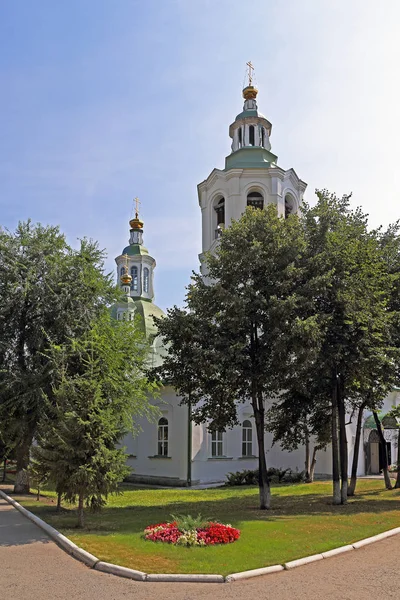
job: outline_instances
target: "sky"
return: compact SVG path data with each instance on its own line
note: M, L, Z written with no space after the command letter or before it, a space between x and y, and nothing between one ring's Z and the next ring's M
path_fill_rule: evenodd
M273 124L271 143L281 168L294 168L299 177L309 184L304 199L313 204L315 189L325 188L339 195L352 192L352 202L370 215L370 226L386 225L400 217L399 187L400 135L400 2L396 0L248 0L71 0L62 3L51 0L0 0L0 225L13 230L21 219L59 226L73 246L84 236L95 239L107 252L106 270L114 270L114 259L128 243L134 196L140 197L145 244L158 263L155 273L155 302L163 309L182 303L192 270L198 271L201 248L201 222L196 187L215 167L223 169L225 156L230 152L229 124L242 109L242 91L247 60L255 64L259 108Z

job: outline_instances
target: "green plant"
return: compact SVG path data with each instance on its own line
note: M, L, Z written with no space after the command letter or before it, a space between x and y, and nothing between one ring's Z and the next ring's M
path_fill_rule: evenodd
M181 531L188 531L193 530L204 527L212 520L210 519L204 519L200 513L195 517L191 516L190 514L186 515L171 515L172 519L176 524L177 528Z

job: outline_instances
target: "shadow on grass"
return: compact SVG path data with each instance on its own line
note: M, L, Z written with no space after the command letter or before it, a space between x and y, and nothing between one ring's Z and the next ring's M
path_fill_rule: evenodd
M311 492L299 495L272 496L272 510L262 512L257 506L258 496L256 487L253 495L232 495L226 498L208 499L200 499L196 501L175 500L163 503L163 490L151 492L154 497L152 504L145 505L133 502L126 506L106 506L100 513L91 513L87 511L86 528L82 530L76 529L77 515L73 508L57 513L54 506L40 502L34 502L34 497L28 497L30 510L58 529L78 532L82 535L88 534L105 535L142 533L145 526L171 520L171 515L184 514L196 515L200 513L206 519L228 522L237 527L244 521L263 522L271 522L285 520L294 517L308 516L355 515L368 513L377 515L381 513L398 512L400 521L400 508L398 502L400 498L400 490L393 490L389 492L374 490L361 491L345 505L337 506L332 505L330 496Z

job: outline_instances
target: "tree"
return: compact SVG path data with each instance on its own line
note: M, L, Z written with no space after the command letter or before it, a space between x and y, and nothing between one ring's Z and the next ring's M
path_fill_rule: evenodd
M266 429L273 433L273 443L280 443L281 447L290 452L304 445L305 449L305 474L306 482L312 483L314 479L317 452L326 448L330 440L330 426L329 407L323 390L311 388L315 382L301 379L296 382L296 387L291 380L292 387L282 392L271 406L266 415ZM313 450L311 454L311 440L313 440Z
M182 397L182 403L192 402L194 422L207 422L209 430L224 430L237 424L237 403L250 400L255 420L258 446L260 509L270 509L270 493L264 444L266 399L276 396L282 387L286 374L313 351L313 319L296 320L296 310L301 299L296 295L296 289L303 275L297 264L298 258L305 248L303 230L298 217L279 218L275 207L271 205L262 211L249 207L242 218L223 232L215 255L207 255L207 281L200 275L194 275L187 296L185 309L170 309L165 318L156 320L159 332L167 344L168 355L158 372L161 377L171 382Z
M376 234L367 230L367 218L360 209L351 209L348 195L340 199L324 190L317 193L318 201L314 208L304 207L303 216L308 251L304 254L305 266L311 286L305 286L306 294L311 301L308 306L319 327L320 341L318 360L309 364L309 374L314 380L328 386L331 406L331 429L333 488L333 503L338 504L347 502L348 468L348 456L346 432L346 414L351 413L355 405L359 405L361 397L374 393L375 404L379 404L393 384L397 354L391 339L391 314L388 303L394 279L388 271Z
M108 312L104 312L93 323L89 331L61 346L53 344L50 350L50 359L55 379L53 392L54 401L50 401L49 413L50 417L45 425L39 432L38 445L33 451L35 461L44 466L49 474L49 479L68 502L78 500L78 525L84 527L84 505L96 510L102 507L109 493L117 492L119 483L130 471L126 464L126 455L124 449L117 446L127 431L137 431L137 426L132 419L144 416L151 420L158 412L149 402L149 397L156 392L155 384L150 384L143 374L148 351L147 344L136 323L113 320Z
M52 391L51 384L52 374L47 352L51 344L62 344L72 337L82 335L89 327L104 305L113 302L118 294L110 276L103 273L104 252L99 249L97 243L87 240L81 240L78 250L71 249L57 227L34 225L29 221L18 225L15 234L0 228L0 420L7 418L17 435L16 446L17 473L14 490L21 493L29 491L28 463L31 445L41 419L45 417Z

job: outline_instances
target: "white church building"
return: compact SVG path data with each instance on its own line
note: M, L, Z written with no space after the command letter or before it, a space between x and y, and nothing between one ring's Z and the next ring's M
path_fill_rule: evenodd
M226 473L258 468L257 444L251 404L238 404L238 417L240 425L224 432L208 433L206 424L198 425L190 422L187 405L182 405L173 388L165 386L154 403L159 408L160 417L154 424L142 419L140 425L142 430L136 437L128 436L124 441L128 454L128 464L132 470L130 479L137 482L176 486L186 486L224 481ZM272 153L270 140L272 125L257 107L257 89L253 86L250 72L249 85L243 89L244 107L229 128L229 135L232 140L231 153L225 158L225 169L214 169L207 178L198 185L198 195L202 221L202 250L200 256L201 270L205 275L204 254L215 249L221 231L231 223L232 219L238 220L248 204L261 209L273 203L282 217L299 210L307 186L292 168L285 170L277 165L277 156ZM156 262L143 244L143 224L137 212L135 218L130 221L130 242L116 259L118 278L125 293L125 300L113 306L112 311L116 319L131 319L139 313L146 336L152 340L151 360L154 366L161 363L164 350L153 323L152 316L160 317L164 312L154 304L153 278ZM372 417L367 412L364 425L358 468L359 475L379 473L381 462L377 433ZM290 453L272 444L272 435L266 432L266 455L268 467L289 468L300 471L304 470L305 448ZM382 415L390 462L395 462L397 455L397 432L394 421L384 414L400 401L400 390L395 389L386 400ZM329 449L317 453L316 477L331 474L331 455ZM349 460L351 465L356 424L356 416L348 426Z

